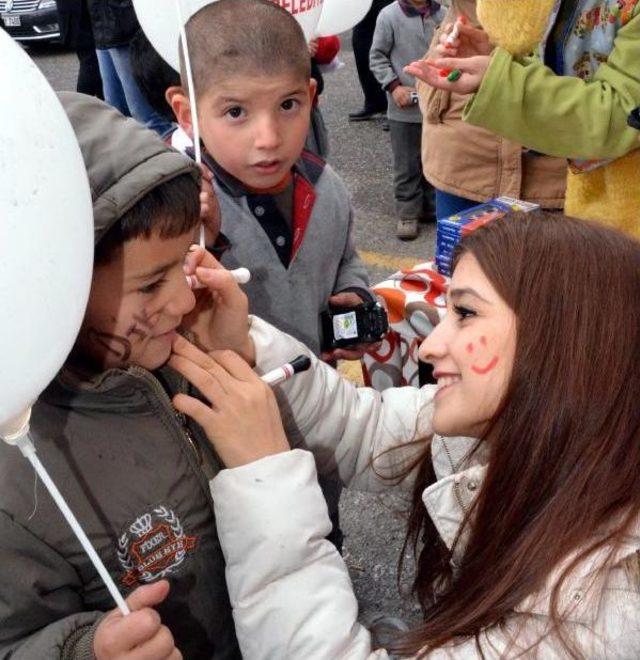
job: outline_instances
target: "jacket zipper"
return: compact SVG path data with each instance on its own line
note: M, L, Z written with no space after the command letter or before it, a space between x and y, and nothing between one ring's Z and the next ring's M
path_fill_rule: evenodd
M454 493L459 505L464 513L467 514L467 510L460 492L459 484L454 477L454 481L453 486ZM441 438L446 454L452 470L452 474L457 474L459 470L459 466L455 465L446 442L443 437Z
M458 566L458 565L454 558L457 546L460 540L463 529L459 526L451 547L451 552L450 563L455 572ZM464 503L460 490L460 486L454 476L453 489L454 495L466 518L468 511ZM453 474L457 474L460 466L454 464L452 457L445 439L441 437L442 442Z
M195 440L187 424L186 417L174 409L170 399L165 389L155 377L145 370L134 365L128 370L149 384L156 395L171 418L176 424L182 438L190 449L199 467L202 467L204 462L202 451L198 444Z

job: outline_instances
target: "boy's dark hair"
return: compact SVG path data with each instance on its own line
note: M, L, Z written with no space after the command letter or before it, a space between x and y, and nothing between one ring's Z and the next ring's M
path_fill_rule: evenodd
M109 262L115 250L127 241L140 237L149 238L155 230L162 239L175 238L195 228L200 220L199 187L193 175L184 173L155 187L140 200L115 223L95 246L94 261L95 265L103 265Z
M264 73L270 75L292 72L309 81L311 75L310 55L303 31L291 14L270 0L220 0L201 9L187 23L187 34L196 94L200 96L215 85L217 81L231 75ZM182 75L183 87L187 89L185 67L182 61Z
M180 75L168 64L164 61L151 44L142 30L138 30L130 44L130 60L133 77L141 91L153 109L165 119L171 122L175 120L173 112L166 100L165 93L169 87L181 85Z

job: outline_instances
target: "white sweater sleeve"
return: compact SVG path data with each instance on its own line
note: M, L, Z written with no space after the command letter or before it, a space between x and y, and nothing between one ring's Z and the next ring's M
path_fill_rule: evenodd
M346 566L333 545L324 538L331 530L325 502L317 482L314 459L307 451L294 450L263 459L236 469L221 471L211 484L219 537L227 564L226 576L238 639L243 657L253 660L319 660L387 658L385 651L372 652L369 632L357 622L357 604Z
M264 373L289 361L301 354L308 355L312 360L311 370L295 376L276 390L285 429L292 446L310 450L314 454L319 472L324 474L337 473L345 485L368 491L377 491L398 484L392 477L397 475L425 450L425 443L431 436L434 386L393 388L381 393L369 388L358 388L340 376L336 370L321 362L301 343L258 318L252 317L251 335L256 348L257 370Z
M389 660L385 650L372 651L369 632L357 622L357 604L346 566L334 546L324 538L331 528L325 503L317 482L313 457L306 451L294 450L266 458L236 469L222 471L211 483L218 532L226 563L226 576L238 639L243 657L254 660ZM565 629L584 658L640 658L640 596L636 578L631 578L623 566L616 566L607 574L604 588L592 594L585 592L582 603L569 611ZM562 660L568 655L555 634L548 634L553 625L545 608L552 592L548 590L541 606L525 602L506 620L483 631L480 636L458 639L426 654L428 660L497 660L507 657L528 657L533 647L544 660ZM576 594L571 590L566 598L573 598Z
M389 660L386 651L372 651L369 632L357 622L357 605L346 566L337 551L325 538L331 528L325 503L317 482L315 463L310 452L295 449L234 469L221 471L211 483L218 533L226 561L226 577L242 656L252 660ZM364 388L355 389L330 368L314 359L312 369L281 387L282 402L289 406L289 421L297 426L301 443L310 447L323 464L337 463L343 480L370 487L385 485L369 467L370 457L385 449L430 434L431 391L427 388L391 390L383 395ZM619 568L611 571L599 604L585 598L581 611L573 608L567 624L584 657L640 658L640 597L636 578L631 582L626 572ZM541 658L566 658L554 636L548 636L546 607L522 603L523 607L505 621L482 632L478 641L474 637L457 640L426 654L430 660L477 660L482 656L492 660L525 653L543 639L537 648ZM253 319L251 333L256 344L258 370L267 371L307 351L301 344L258 319Z

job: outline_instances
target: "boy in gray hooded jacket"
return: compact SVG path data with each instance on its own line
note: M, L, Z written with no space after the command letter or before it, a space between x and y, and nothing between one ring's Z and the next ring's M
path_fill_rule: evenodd
M123 619L113 610L113 602L69 527L40 485L34 502L33 471L15 449L0 444L0 657L15 660L54 658L115 658L134 650L139 660L180 657L180 651L188 658L239 658L224 575L225 565L217 534L208 481L221 467L199 429L174 411L170 398L188 386L175 372L165 368L175 334L197 302L185 280L184 261L200 222L198 170L189 160L168 148L152 133L91 97L66 92L60 96L78 137L89 176L93 199L96 247L92 289L84 322L71 358L33 408L32 435L40 455L120 589L127 595L139 585L148 585L131 596L132 609L148 608Z

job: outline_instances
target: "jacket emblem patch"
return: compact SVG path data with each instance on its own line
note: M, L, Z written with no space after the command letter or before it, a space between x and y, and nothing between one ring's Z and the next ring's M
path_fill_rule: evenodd
M184 561L188 553L196 547L198 537L186 535L179 518L174 511L164 506L158 506L151 512L145 513L134 521L118 540L117 556L125 573L121 580L123 585L131 587L140 582L148 583L172 574Z

